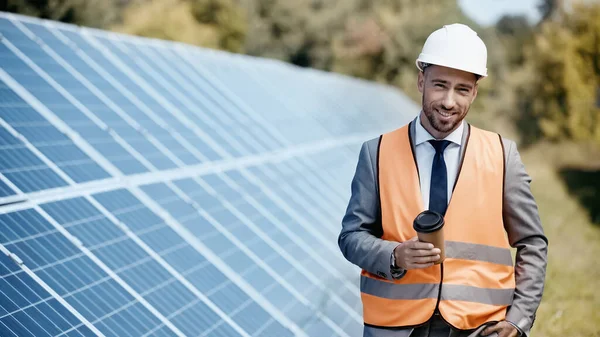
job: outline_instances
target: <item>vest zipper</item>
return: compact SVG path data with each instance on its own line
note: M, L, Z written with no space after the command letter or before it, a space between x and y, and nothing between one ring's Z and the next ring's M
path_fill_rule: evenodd
M444 272L443 274L444 268L443 261L440 265L440 271L441 275L440 279L438 296L432 319L434 315L435 317L435 313L438 312L439 316L451 329L455 329L459 331L468 331L466 330L458 329L454 327L451 323L447 321L439 311L439 304L441 300L441 296L443 280Z
M444 275L444 268L443 261L440 265L440 275L441 273L438 291L438 295L436 305L434 310L434 314L439 311L439 305L441 298L442 287ZM441 314L440 312L440 316L441 318Z

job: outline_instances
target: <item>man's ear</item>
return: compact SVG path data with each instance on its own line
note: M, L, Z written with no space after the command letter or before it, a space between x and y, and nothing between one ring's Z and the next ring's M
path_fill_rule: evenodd
M418 89L420 93L423 93L424 89L424 82L425 80L424 76L424 72L422 71L420 71L418 75L418 84L417 82Z
M476 82L474 87L472 101L471 99L471 104L473 103L477 96L478 92L478 82Z

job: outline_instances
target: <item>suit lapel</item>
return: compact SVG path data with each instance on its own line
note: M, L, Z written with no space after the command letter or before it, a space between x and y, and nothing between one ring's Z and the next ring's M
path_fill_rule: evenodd
M410 122L409 127L409 131L411 142L410 141L412 152L414 155L416 152L416 148L415 144L416 140L416 129L417 117L416 117Z

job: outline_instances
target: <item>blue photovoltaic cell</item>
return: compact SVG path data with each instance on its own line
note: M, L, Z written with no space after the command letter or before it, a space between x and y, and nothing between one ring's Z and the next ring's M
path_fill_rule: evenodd
M133 336L140 336L164 325L140 303L80 250L69 241L35 210L30 209L22 211L0 215L0 242L10 251L18 255L29 268L106 336L124 337Z
M222 158L195 133L192 125L186 125L165 109L155 97L142 88L127 74L121 71L106 58L100 51L86 48L94 48L77 34L63 29L60 33L66 36L80 48L86 52L89 57L105 71L123 85L152 111L162 117L169 127L174 130L208 160L216 160ZM198 124L199 120L195 113L199 113L195 108L193 113L189 108L185 108L183 104L166 90L159 90L164 81L158 81L148 75L134 63L129 60L129 56L115 47L111 47L110 52L115 55L138 76L142 77L150 86L159 91L160 95L187 117ZM164 130L156 136L172 151L177 154L187 164L195 164L200 161L172 140L165 142L170 136L165 135ZM67 56L60 45L61 41L56 41L57 49L61 55ZM144 126L150 129L156 129L152 122L147 122ZM35 29L35 25L29 25L30 29ZM207 127L201 127L200 130L205 131ZM79 69L89 66L83 64ZM142 122L148 117L141 117ZM118 95L112 95L109 97L118 97ZM135 107L132 111L139 111ZM46 28L37 28L41 30Z
M204 76L200 76L194 81L195 85L210 93L210 97L220 106L220 109L230 117L234 124L239 123L235 133L226 128L225 131L235 136L248 135L249 139L255 139L255 143L247 144L249 146L257 146L273 150L280 149L283 145L281 141L273 138L273 124L268 125L256 122L248 113L252 113L264 118L267 114L267 110L272 110L274 95L281 97L285 96L263 91L258 97L263 97L261 106L250 106L243 98L245 110L238 105L232 102L228 96L213 88L216 86ZM230 85L222 76L220 72L225 68L229 68L234 67L235 61L228 58L229 62L218 64L214 64L209 61L204 54L192 49L188 50L189 57L186 58L174 53L168 53L168 48L162 48L163 55L171 55L165 59L170 64L176 65L181 69L194 69L194 67L200 67L208 73L213 75L220 82L222 87L225 87L235 95L243 96L231 89ZM285 110L287 116L287 108L279 107L276 111L276 115L272 118L278 120L284 118L281 112ZM302 123L302 119L297 119L293 121L297 131L303 126L295 123ZM312 128L305 128L304 132L313 133ZM243 77L245 71L241 71L239 75ZM189 59L196 60L195 64L191 63ZM264 72L266 74L274 69L270 69ZM280 90L285 89L285 86L280 86ZM289 92L292 97L295 93ZM225 55L220 55L218 58ZM240 60L237 62L244 62Z
M229 171L224 174L237 183L241 190L245 191L246 194L262 206L268 210L269 214L275 218L291 232L297 236L319 256L327 256L331 255L331 251L317 240L322 233L322 228L326 224L319 223L315 223L313 227L308 230L305 229L282 208L261 189L260 186L250 182L237 171ZM255 214L256 212L252 206L243 204L238 205L240 211L247 215ZM283 199L285 202L289 202L292 196L288 194L278 193L278 197ZM273 192L275 185L273 181L263 181L263 183L270 187ZM322 269L316 269L317 275L326 275L330 272ZM291 241L285 245L290 245L290 249L295 250L298 243ZM334 269L340 266L333 264ZM315 264L311 268L318 268ZM282 184L282 182L277 182L277 184Z
M306 268L323 277L334 277L333 270L337 269L339 273L344 274L344 265L345 261L338 251L334 247L325 245L319 240L319 236L322 235L322 228L327 225L325 220L322 222L314 223L312 230L306 230L299 223L272 200L256 185L250 182L235 171L229 171L225 174L237 182L240 187L250 196L269 211L270 214L301 240L303 245L314 252L321 257L326 257L329 267L321 266L308 260L303 261ZM360 313L361 312L360 299L356 289L349 289L346 287L340 287L335 290L346 303ZM285 244L286 250L295 251L301 248L295 247L301 243L290 240L282 237L282 242L290 241ZM240 204L237 208L247 216L256 212L250 205ZM270 180L262 181L272 188L276 186L281 186L284 182ZM288 203L293 196L282 191L278 195ZM265 175L258 169L250 169L265 179L271 179ZM190 186L191 182L185 182L177 186ZM303 215L310 210L300 212ZM343 282L343 280L339 280L336 282ZM262 221L257 221L258 225ZM303 210L303 208L297 210Z
M338 220L340 212L343 215L344 209L333 211L335 209L334 205L330 204L326 196L332 192L325 184L319 184L315 186L309 186L308 177L311 172L307 170L306 174L300 175L290 169L283 163L268 165L257 169L264 171L260 175L264 178L269 177L277 182L276 186L278 191L289 195L291 191L299 197L287 199L289 200L294 209L310 209L311 211L306 214L309 221L314 224L319 218L327 224L321 227L321 233L335 239L340 232L332 224Z
M209 262L204 257L177 234L155 214L130 193L124 190L118 190L98 194L94 196L102 205L124 223L146 243L203 293L207 295L218 307L226 313L244 329L252 335L265 336L287 336L292 334L276 321L253 300Z
M324 179L317 174L323 175L328 166L320 166L324 169L318 173L308 168L304 169L303 174L299 174L292 167L301 165L295 158L289 161L249 169L257 176L260 177L263 183L278 192L279 197L288 202L295 200L300 196L305 201L303 205L297 204L295 208L303 216L312 211L324 211L328 208L332 209L339 208L339 215L344 213L345 199L340 197L333 181ZM316 240L329 225L329 229L337 230L336 224L339 220L339 216L322 214L321 222L317 223L309 222L313 227L311 232L315 235L311 241L309 232L296 229L301 227L294 219L281 220L291 230L300 235L307 234L307 245L321 256L326 256L332 267L339 270L343 275L345 261L336 247L328 247ZM270 205L263 193L258 187L251 184L236 171L229 171L225 174L234 180L246 190L248 194L252 195L271 210L279 210L275 213L286 218L286 214L275 205ZM339 296L352 307L361 312L360 299L355 289L346 288L341 288L346 292ZM339 165L332 165L330 174L334 176L339 173ZM334 150L325 157L334 158L333 162L338 159Z
M6 255L0 252L0 337L41 337L61 335L87 337L96 335L34 280Z
M297 220L284 210L273 200L264 193L258 186L254 186L247 183L240 185L251 195L273 214L282 223L288 225L288 229L306 241L311 242L319 246L319 241L316 241L323 233L324 220L312 220L308 222L312 227L307 230L300 225ZM266 175L262 169L257 167L247 168L253 174L274 193L293 209L300 213L302 217L311 216L307 214L313 211L311 208L307 208L298 203L293 195L284 189L287 183L283 181L276 179L272 176ZM314 248L320 253L331 255L332 250L328 253L324 246ZM343 268L340 264L344 262L340 256L339 263L334 263L334 265ZM336 256L340 253L336 250ZM233 174L230 171L226 174ZM330 257L333 261L334 256ZM334 220L339 222L339 219Z
M327 219L338 222L342 219L332 219L323 208L323 205L318 203L311 204L310 207L305 203L319 197L316 192L310 199L294 197L293 198L292 193L301 197L306 197L303 193L302 189L295 186L293 181L291 182L283 178L277 170L271 170L270 174L266 174L263 168L255 167L247 169L259 178L275 193L282 196L286 203L290 205L294 209L301 212L302 216L310 223L315 225L323 222ZM319 235L327 235L331 238L332 233L328 232L328 228L319 227ZM292 179L303 179L300 177L295 177Z
M316 141L325 137L346 135L339 132L340 126L349 123L348 118L340 119L335 111L340 107L328 106L330 103L328 97L322 97L323 88L312 81L306 76L297 76L295 81L286 80L291 74L289 69L272 69L268 71L253 69L242 76L238 76L239 69L247 68L248 64L239 63L232 65L228 70L225 66L217 67L211 67L237 94L243 97L245 102L254 107L258 107L262 104L256 93L268 90L273 92L282 87L296 94L289 98L286 106L281 106L282 100L276 100L272 103L273 109L267 113L272 114L283 109L288 110L287 119L279 125L294 136L294 142L303 141ZM328 116L336 117L334 123L320 122ZM345 108L344 114L348 114L348 111L354 108L350 105ZM244 90L248 87L253 87L255 92ZM215 63L223 63L219 60L214 60ZM305 123L299 127L296 123ZM363 123L354 123L362 127ZM305 130L311 130L311 132L302 132Z
M86 140L90 144L125 174L141 173L148 170L112 137L108 131L101 128L80 109L75 106L60 93L22 61L4 45L0 44L0 66L28 91L76 132L85 136ZM0 18L0 32L7 38L14 36L13 41L17 40L19 45L25 50L33 48L37 52L39 47L25 36L11 23L4 19ZM59 67L55 63L53 67ZM23 47L25 43L27 48Z
M261 82L251 77L254 70L246 71L243 63L217 58L199 53L195 55L210 72L224 83L229 90L240 96L243 101L255 111L259 111L261 115L269 118L274 123L295 142L306 141L323 138L328 135L326 130L308 117L306 112L302 111L303 107L308 102L300 100L287 105L281 103L287 100L296 100L296 96L302 93L296 93L290 97L284 97L274 94L272 99L265 100L266 87L264 85L265 79L270 77L271 69L260 73ZM289 81L285 80L278 87L280 91L289 88ZM294 114L297 109L301 113ZM284 80L290 77L284 75ZM281 111L287 111L282 116ZM254 133L260 132L259 128ZM315 86L314 82L311 87Z
M22 191L26 193L51 188L66 186L68 184L62 178L43 162L40 158L27 148L25 144L14 136L4 128L0 128L0 172L16 186Z
M159 73L163 78L173 79L167 83L188 101L193 106L199 108L193 109L168 91L165 83L156 82L142 71L136 63L129 56L112 45L118 44L107 39L97 39L113 51L130 67L138 71L148 82L158 88L163 87L162 94L170 100L181 111L185 113L187 117L194 121L199 128L231 155L238 156L242 154L239 149L244 148L246 143L238 137L241 132L250 125L236 126L236 121L230 117L228 112L203 90L197 84L197 75L192 67L187 67L185 73L179 73L177 69L178 63L182 63L182 60L173 61L163 58L151 48L147 48L141 52L135 44L123 42L119 44L134 52L138 59L138 63L142 62L152 65L155 71ZM230 132L235 128L237 132Z
M246 255L234 243L216 228L193 207L181 199L169 188L163 184L154 184L141 187L145 192L165 209L184 226L190 230L196 237L227 263L235 265L238 272L258 291L290 317L293 321L300 323L320 319L314 310L294 297L291 292L284 287L261 267L246 256L243 261L238 260L241 255ZM202 188L198 185L197 191L201 192L192 198L208 213L217 217L220 224L230 230L245 226L219 202L212 200L214 197L207 194L202 194ZM263 259L270 267L285 274L290 272L291 266L277 253L267 246L254 245L261 242L254 236L254 240L249 239L247 244L253 248L253 252ZM306 279L302 275L296 274L300 283L307 284ZM204 208L207 205L213 205L215 208ZM245 242L247 237L243 236Z
M13 190L2 181L0 179L0 197L5 197L14 195L15 193Z
M40 38L73 67L76 71L85 76L86 80L90 82L130 117L134 119L139 125L147 130L149 134L157 138L161 144L167 148L187 165L197 164L201 162L191 153L165 128L148 116L142 109L149 111L160 117L164 116L163 109L152 110L160 106L153 98L144 92L137 85L108 62L102 62L102 68L113 76L117 74L117 81L138 100L137 104L133 99L128 97L120 90L103 77L70 48L45 27L35 24L25 24L26 27ZM177 124L174 129L179 130L181 125ZM97 58L101 53L95 53ZM167 118L168 122L173 118Z
M36 43L31 40L23 33L16 31L14 27L10 32L14 39L6 38L30 59L79 102L116 132L120 136L134 149L143 156L158 169L167 169L177 167L174 163L140 132L134 128L120 115L86 87L70 73L52 58ZM36 76L32 76L32 70L26 65L18 65L19 61L11 51L6 52L8 58L13 58L11 67L7 67L7 72L22 84L29 84L32 79L38 84ZM41 86L26 86L24 86L43 103L49 101L53 104L66 104L64 98L59 94L55 97L49 93L56 90Z
M85 199L79 198L55 202L43 205L43 209L74 235L112 270L118 275L138 293L142 295L148 302L166 317L185 334L189 336L198 336L220 322L221 319L196 296L120 229Z
M33 109L11 90L0 81L0 94L2 98L0 102L0 117L19 133L77 183L100 179L109 178L109 174L105 171L88 156L83 152L65 135L58 130L43 117Z
M338 269L338 273L344 274L344 259L336 247L323 245L323 241L317 239L324 239L318 235L323 236L329 223L334 223L340 220L338 218L323 216L322 221L316 223L312 221L307 222L309 226L308 230L302 228L295 219L291 218L284 212L278 211L275 216L282 222L289 225L289 229L299 235L304 235L304 239L307 240L309 247L321 256L327 256L327 259L334 269ZM259 169L251 169L258 176L263 177L263 182L270 186L273 186L273 190L278 191L279 196L293 206L305 219L308 212L313 210L317 211L320 207L315 202L299 204L289 190L284 188L287 182L271 180L276 174L266 175ZM360 311L358 294L355 289L341 288L346 293L340 293L340 295L350 307L355 308ZM256 194L262 204L269 205L270 203L266 198L260 197L261 192L251 186L246 186L248 193ZM328 236L333 237L327 241L334 241L337 239L331 235ZM271 208L276 209L277 206L272 205ZM294 189L294 193L299 192ZM311 234L313 235L312 241Z
M301 264L312 273L313 281L309 280L304 274L272 249L243 223L236 217L232 217L231 213L222 209L215 211L209 212L215 219L239 238L244 238L247 247L264 260L269 261L269 265L276 270L285 270L284 279L290 283L298 292L302 294L312 303L324 303L318 308L324 313L333 313L328 316L341 327L347 324L354 324L354 328L359 328L357 320L349 320L345 312L338 303L328 300L330 294L337 293L339 287L319 288L315 283L325 279L326 284L338 284L344 280L327 280L332 276L319 266L318 262L307 254L300 258L297 253L303 250L298 244L293 241L279 229L258 210L247 202L238 191L229 186L219 175L209 175L201 177L219 195L229 202L258 227L280 247L294 258L293 265ZM322 253L316 246L316 253Z
M319 257L330 256L331 252L314 240L302 242L296 242L279 229L256 208L239 197L236 197L237 192L232 191L221 178L214 175L206 177L211 187L216 190L218 194L224 196L244 215L260 228L284 250L296 259L294 264L301 265L311 272L315 278L321 280L329 286L324 289L318 289L313 286L306 286L305 281L301 275L293 271L288 272L286 279L301 292L310 299L311 303L328 303L320 307L337 323L342 327L349 325L355 328L360 328L361 323L351 317L348 317L348 313L341 309L339 304L326 300L332 294L340 294L342 298L357 299L357 293L346 293L348 288L339 286L344 280L331 273L332 266L324 266L316 259L307 254L301 254L302 258L297 256L305 248L309 248ZM236 171L228 171L225 175L233 178L237 185L245 191L247 196L255 200L259 204L263 204L260 198L265 196L260 191L259 187L251 183ZM241 226L242 232L233 231L237 237L243 237L250 241L256 235L248 232L247 226ZM351 310L356 311L357 316L361 314L360 310L356 310L355 301L349 302ZM291 267L279 266L279 270L291 270ZM279 211L279 207L273 209L269 209L267 214L272 215L271 211ZM184 185L191 185L187 181Z

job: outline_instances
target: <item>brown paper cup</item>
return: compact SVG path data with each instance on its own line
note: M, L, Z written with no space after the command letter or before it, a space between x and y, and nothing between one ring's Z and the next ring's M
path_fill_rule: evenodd
M426 210L417 215L413 223L413 228L417 233L419 241L433 244L435 248L441 249L440 258L435 264L440 264L445 260L445 256L444 225L444 219L441 214L430 210Z
M445 248L444 231L443 227L437 231L430 233L417 233L419 241L433 244L436 249L437 247L441 251L439 260L435 262L436 265L442 263L445 259Z

